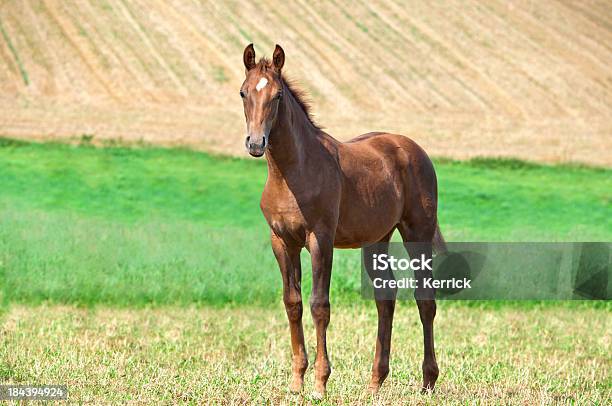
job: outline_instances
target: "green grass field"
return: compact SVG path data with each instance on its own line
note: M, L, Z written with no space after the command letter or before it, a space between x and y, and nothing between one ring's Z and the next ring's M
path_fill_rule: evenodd
M0 178L3 184L0 199L0 277L4 301L23 303L56 302L62 303L123 305L180 304L274 303L278 301L280 277L269 243L267 226L259 209L259 199L266 176L265 161L216 157L188 150L143 148L135 149L24 143L6 140L0 143ZM449 241L612 241L612 170L540 166L514 161L481 160L469 162L436 161L440 185L440 219L443 232ZM355 250L337 250L334 260L333 295L337 300L356 299L360 281L359 251ZM305 271L306 287L309 275Z
M98 403L118 401L154 402L157 398L166 403L230 400L234 402L311 402L312 371L308 371L305 395L292 396L286 390L290 369L288 329L281 303L280 278L268 241L268 229L259 210L259 199L266 175L265 161L219 157L183 149L109 147L21 142L0 138L0 318L0 382L39 383L67 383L73 400ZM610 327L612 320L609 303L556 302L536 303L475 302L471 303L441 302L436 320L441 377L437 393L429 398L418 393L421 353L420 327L414 303L400 303L393 342L392 376L376 400L385 403L469 403L476 401L491 403L609 403L611 386ZM435 160L440 186L440 222L449 241L610 241L612 236L612 170L567 166L544 166L509 160L478 160L463 162ZM334 369L326 402L370 402L365 391L375 341L375 307L359 297L359 251L337 251L334 258L330 350ZM304 293L307 300L310 287L309 260L304 253ZM314 339L308 311L305 320L312 364Z

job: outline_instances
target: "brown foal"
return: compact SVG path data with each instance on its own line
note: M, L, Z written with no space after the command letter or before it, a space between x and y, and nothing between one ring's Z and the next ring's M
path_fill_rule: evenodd
M305 247L311 255L313 282L310 307L316 330L315 395L323 396L331 370L326 347L326 332L330 319L329 289L334 248L360 248L376 242L387 243L397 228L405 242L443 243L437 224L437 181L432 163L425 152L413 141L403 136L380 132L364 134L346 143L341 143L320 129L312 120L301 92L283 78L281 71L285 58L284 51L277 44L271 61L262 58L257 64L252 43L244 51L243 59L246 70L246 78L240 90L247 124L246 148L253 157L267 156L268 174L260 205L271 231L272 248L279 265L283 281L283 299L290 325L292 354L292 379L290 390L296 392L301 390L308 361L303 335L300 251ZM433 292L418 288L415 293L424 335L423 390L433 390L438 375L434 346L433 324L436 308ZM376 393L388 374L392 324L396 300L377 300L378 332L370 389ZM410 256L432 255L430 244L406 244ZM416 277L431 277L430 271Z

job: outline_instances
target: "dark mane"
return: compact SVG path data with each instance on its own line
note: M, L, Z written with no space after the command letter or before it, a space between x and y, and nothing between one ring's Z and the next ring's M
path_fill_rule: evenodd
M287 87L297 103L303 111L311 124L317 129L321 129L321 127L317 124L312 116L312 109L310 101L306 92L298 86L295 80L289 79L283 74L281 78L283 82ZM271 61L264 57L262 57L257 64L254 69L258 69L263 72L267 71L268 69L272 69Z

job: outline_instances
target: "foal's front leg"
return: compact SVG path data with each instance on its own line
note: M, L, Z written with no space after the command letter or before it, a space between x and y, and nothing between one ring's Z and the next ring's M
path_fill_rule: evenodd
M326 333L330 318L330 303L329 298L330 282L333 253L333 237L323 233L317 234L311 233L308 240L308 248L311 255L313 278L312 292L310 300L311 312L315 324L317 341L317 351L315 363L315 397L323 397L326 389L326 384L331 373L331 369L327 353L326 338Z
M283 281L283 299L290 327L292 352L292 380L289 387L290 391L296 393L301 391L305 372L308 366L308 361L305 347L302 320L303 309L301 291L301 273L300 252L301 248L287 246L282 239L273 234L271 240L274 253L279 265Z

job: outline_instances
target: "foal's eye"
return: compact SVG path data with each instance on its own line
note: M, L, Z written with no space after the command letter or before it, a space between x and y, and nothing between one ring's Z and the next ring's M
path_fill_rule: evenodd
M282 95L282 92L279 92L275 97L276 100L281 99Z
M240 90L240 97L243 98L245 97L245 94L243 90Z

